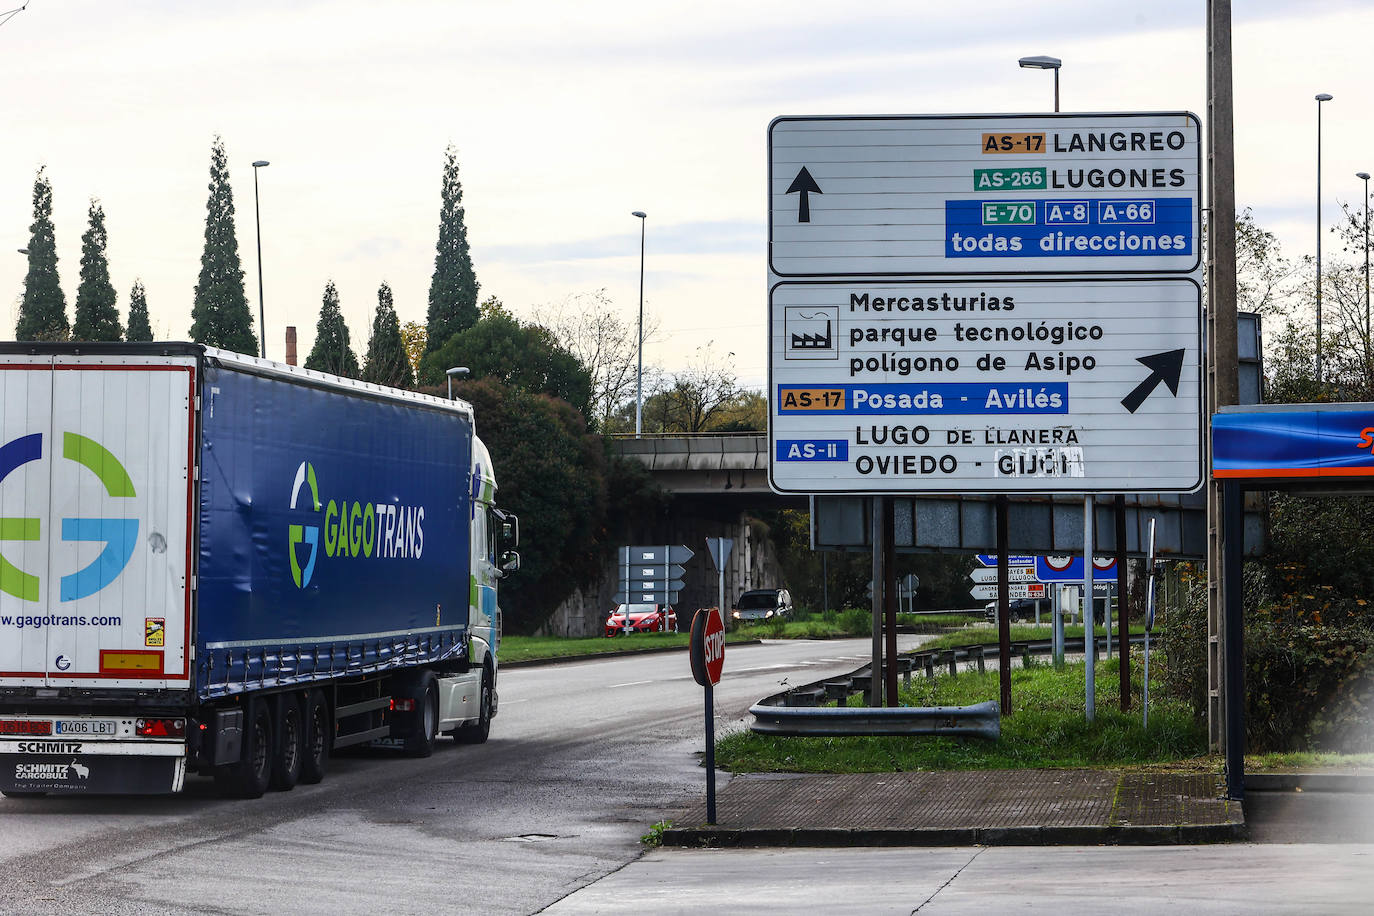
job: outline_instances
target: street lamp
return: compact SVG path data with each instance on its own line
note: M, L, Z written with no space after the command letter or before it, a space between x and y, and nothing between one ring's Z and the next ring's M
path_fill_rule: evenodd
M1333 96L1328 93L1320 93L1314 96L1317 103L1317 187L1316 214L1317 231L1316 248L1316 367L1317 382L1320 387L1323 379L1322 354L1322 270L1321 245L1322 227L1321 204L1321 141L1322 137L1321 122L1321 103L1332 100Z
M446 370L446 374L448 382L448 399L453 400L452 386L454 378L465 378L471 370L467 367L453 367Z
M1062 60L1051 56L1039 55L1019 58L1018 63L1021 68L1040 69L1049 69L1054 71L1054 109L1056 113L1060 111L1059 90L1059 71L1062 66Z
M642 376L643 354L643 298L644 276L645 231L647 213L637 210L632 212L632 216L639 218L641 222L641 254L638 330L638 355L636 397L636 438L640 438L642 431Z
M1371 339L1370 310L1370 236L1369 213L1369 185L1370 175L1367 171L1356 172L1356 177L1364 180L1364 210L1365 246L1366 312L1366 326L1365 331L1366 339L1367 361L1369 353L1369 346Z
M259 289L261 352L262 358L266 358L265 307L263 300L263 280L261 250L260 210L259 205L258 182L258 170L263 167L267 167L270 163L265 160L258 160L251 163L254 171L255 205L255 224L257 232L257 254L259 282Z

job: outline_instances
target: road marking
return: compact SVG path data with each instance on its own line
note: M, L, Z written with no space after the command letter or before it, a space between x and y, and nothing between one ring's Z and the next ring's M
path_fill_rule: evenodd
M608 689L613 689L623 687L645 685L655 683L655 680L640 680L642 681L629 682L618 684L609 685Z

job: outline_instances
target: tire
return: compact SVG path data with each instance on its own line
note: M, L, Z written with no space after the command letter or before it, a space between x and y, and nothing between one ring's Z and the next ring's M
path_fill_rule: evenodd
M414 694L416 705L413 725L404 740L404 751L407 756L421 758L432 756L435 745L439 718L438 701L438 688L435 676L430 672L425 672Z
M294 788L300 776L304 751L305 731L300 697L295 694L284 694L275 698L277 709L275 725L277 738L269 783L271 790L288 791Z
M271 779L274 757L274 740L273 717L269 705L260 698L252 697L247 699L246 721L239 762L215 768L215 783L220 794L227 797L248 798L259 798L266 792Z
M479 717L477 723L461 726L454 731L455 742L467 744L480 744L487 741L490 733L492 700L494 688L494 678L490 668L484 668L479 703Z
M303 709L304 741L299 780L303 784L317 784L323 780L327 767L332 740L328 704L322 691L312 690L306 694Z

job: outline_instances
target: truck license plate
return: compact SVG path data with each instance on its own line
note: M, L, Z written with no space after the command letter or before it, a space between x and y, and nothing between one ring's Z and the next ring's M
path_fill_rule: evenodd
M113 736L117 734L117 722L110 720L57 720L54 734L60 735L83 736Z

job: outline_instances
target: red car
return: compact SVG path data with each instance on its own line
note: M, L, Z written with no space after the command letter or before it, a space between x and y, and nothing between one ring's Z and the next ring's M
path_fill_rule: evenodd
M617 605L605 623L605 636L611 637L625 632L627 608L630 632L672 632L677 630L677 618L674 609L668 605L638 603Z

